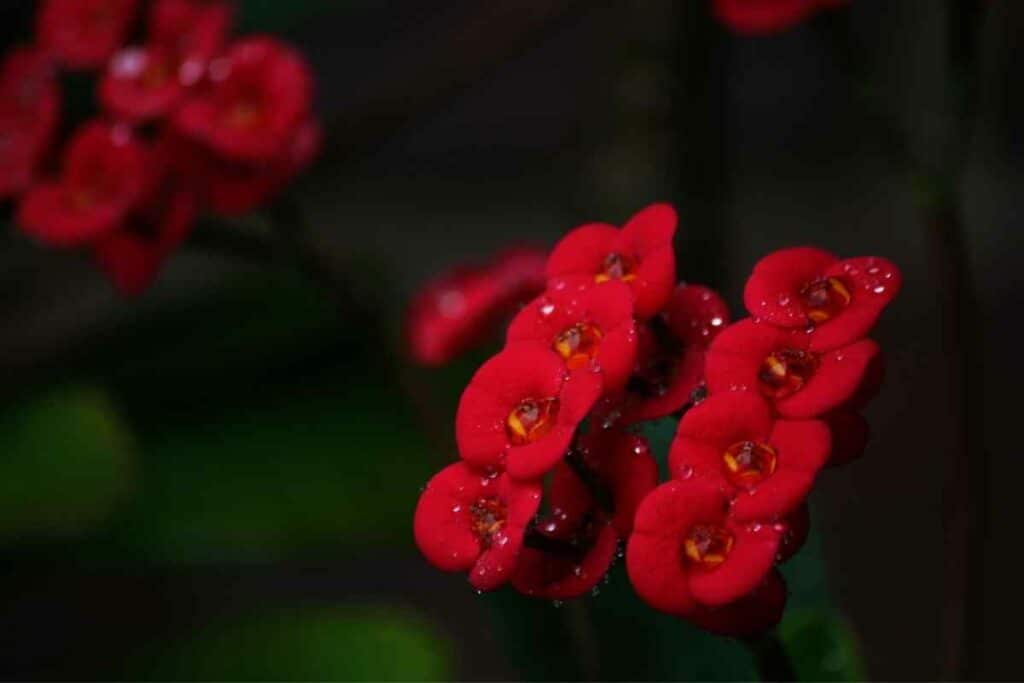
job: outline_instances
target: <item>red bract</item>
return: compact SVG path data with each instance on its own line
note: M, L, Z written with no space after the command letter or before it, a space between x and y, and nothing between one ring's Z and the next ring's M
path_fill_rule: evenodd
M461 457L475 466L493 469L505 467L511 476L518 479L537 478L552 468L567 451L577 426L590 410L600 393L601 380L598 374L588 369L567 371L560 355L540 345L521 344L503 351L486 362L476 373L461 397L456 418L456 437Z
M667 204L654 204L634 215L621 230L610 225L597 223L584 225L572 231L558 243L550 255L547 266L547 275L552 279L570 276L582 276L601 283L611 280L622 280L631 286L635 300L635 313L639 319L649 318L661 309L671 294L675 278L675 260L672 243L677 221L675 210Z
M818 420L775 420L768 405L761 397L749 392L727 392L712 396L688 411L681 421L671 449L669 461L672 475L680 479L699 478L724 491L732 500L731 515L740 520L772 520L783 517L802 505L813 484L818 472L828 459L830 451L830 432L826 424Z
M517 306L535 296L544 286L544 251L526 248L516 248L499 255L494 262L485 266L459 268L425 284L411 302L406 313L404 329L407 345L413 360L422 365L431 366L443 365L465 351L477 345L493 333L493 328Z
M56 131L59 117L60 93L54 75L53 65L47 56L36 48L15 48L4 58L0 71L0 190L0 199L21 193L30 186Z
M764 581L751 592L733 603L717 607L697 606L693 611L681 616L710 632L723 636L742 637L755 636L777 625L781 619L786 600L786 585L781 575L777 570L773 570Z
M820 9L840 6L848 0L714 0L714 12L719 20L738 33L753 34L761 34L778 32L798 23Z
M37 15L36 30L39 44L57 57L63 65L73 69L91 69L101 67L123 43L129 31L137 9L138 0L42 0Z
M619 430L592 429L581 437L564 462L556 467L551 483L551 498L558 501L558 507L568 520L581 520L589 515L610 520L619 536L624 539L631 535L636 510L639 504L658 484L658 468L647 441L642 436Z
M715 291L700 285L680 285L675 290L661 314L639 328L637 360L628 382L626 393L601 408L608 421L626 424L663 417L679 410L690 401L692 392L703 382L706 348L711 341L730 321L728 307Z
M309 119L312 102L313 84L309 68L300 54L277 40L267 37L253 37L235 43L223 58L216 59L210 65L210 88L186 102L178 111L174 120L179 132L228 159L248 163L275 163L289 154L289 149L300 129Z
M150 23L150 40L146 46L126 48L114 56L99 86L99 98L107 108L119 116L132 121L142 121L166 115L177 105L189 87L198 83L205 73L209 61L221 46L226 36L230 21L230 9L225 3L199 3L192 0L162 0L153 5Z
M509 581L521 551L525 528L536 512L541 498L541 490L538 484L515 481L506 475L480 474L462 462L447 467L432 478L421 495L414 516L414 534L419 549L431 564L444 571L457 572L468 571L470 583L480 590L492 590Z
M553 288L535 299L513 319L508 329L507 342L510 347L523 342L550 347L559 355L569 370L590 369L600 372L606 393L621 390L626 383L635 361L637 340L636 327L633 317L632 295L628 287L620 282L610 282L603 286L596 285L589 278L572 282L559 281L560 288Z
M627 547L627 569L634 587L641 598L653 607L668 613L687 617L699 606L720 606L735 602L752 592L765 580L772 568L785 527L770 523L744 523L729 515L729 498L717 487L702 479L692 479L670 481L658 487L642 502L637 511L634 530Z
M744 296L745 304L751 315L777 326L805 328L810 325L816 329L810 349L817 351L832 349L851 343L867 335L884 309L902 288L900 271L888 260L876 257L865 257L842 260L825 251L808 247L778 250L759 261L746 285Z
M147 191L151 178L147 150L134 140L129 129L92 121L77 132L66 150L60 179L34 186L23 198L17 212L17 222L21 229L44 244L55 246L73 246L83 244L114 231L129 212L134 209Z
M708 351L706 362L706 383L711 394L732 391L750 391L759 393L771 402L781 416L794 418L817 417L837 408L853 398L861 387L879 350L874 341L864 339L830 351L818 352L811 350L817 331L791 330L745 319L730 326L713 341Z

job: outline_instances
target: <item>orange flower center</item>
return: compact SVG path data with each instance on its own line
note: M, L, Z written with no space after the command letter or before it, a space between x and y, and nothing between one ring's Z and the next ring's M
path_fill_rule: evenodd
M686 558L692 562L706 568L713 568L723 563L731 551L734 544L734 537L727 529L713 525L695 525L684 539L684 553Z
M810 351L788 348L772 352L762 362L758 377L762 394L769 398L778 399L785 398L799 391L810 378L816 370L818 365L818 356Z
M601 269L594 278L597 283L602 283L611 280L621 280L627 282L633 281L636 277L635 271L636 267L634 260L627 256L619 253L611 253L606 256L601 265Z
M546 398L544 399L527 399L522 401L511 411L506 420L506 431L512 443L517 446L531 443L538 440L548 434L554 426L559 407L558 398Z
M251 99L240 99L227 109L224 116L225 124L230 127L238 129L245 129L254 127L262 120L263 114L263 108L258 101Z
M818 323L826 321L838 314L848 305L851 299L850 291L842 281L834 277L818 278L806 284L801 288L799 294L803 309L809 319L814 323Z
M569 369L576 369L586 367L595 356L599 347L603 334L597 326L587 323L579 323L560 333L556 338L553 345L554 350L561 355Z
M775 472L777 465L777 453L771 446L753 441L741 441L732 445L724 452L723 457L726 468L727 476L734 485L744 488L752 488Z
M504 502L497 498L482 498L470 506L469 510L472 517L472 530L485 545L489 544L491 536L504 527L506 520L507 508Z

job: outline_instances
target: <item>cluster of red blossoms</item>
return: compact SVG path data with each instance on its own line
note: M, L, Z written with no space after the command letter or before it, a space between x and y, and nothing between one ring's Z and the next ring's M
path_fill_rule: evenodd
M849 0L714 0L713 10L717 18L732 30L744 34L764 34L778 32L804 20L820 10L839 7Z
M313 159L320 143L320 129L312 113L313 79L301 54L271 37L257 36L230 39L232 8L227 0L40 0L36 18L36 44L9 51L0 67L0 198L17 200L16 222L27 235L46 246L88 248L117 288L128 295L141 291L153 280L163 262L187 236L202 208L227 216L248 212L268 200ZM70 133L59 156L54 149L61 135L59 69L99 71L95 92L102 112ZM142 44L124 46L136 34Z
M757 264L746 286L744 300L751 317L732 323L724 300L705 286L676 283L673 241L677 218L672 207L658 203L636 214L623 228L593 223L574 229L553 249L545 265L546 288L513 317L503 349L483 364L463 392L456 417L456 438L461 461L442 470L424 488L414 518L415 541L427 559L442 571L467 572L477 590L492 590L508 583L525 595L554 600L571 599L591 591L605 576L623 545L628 575L638 595L651 606L722 634L750 635L773 625L781 616L787 591L775 567L798 551L808 532L807 497L822 467L851 460L862 453L868 433L860 411L882 380L879 347L865 336L900 288L900 274L892 263L877 257L841 259L816 248L792 248L773 253ZM681 416L667 459L668 482L660 483L659 461L636 426L643 421Z

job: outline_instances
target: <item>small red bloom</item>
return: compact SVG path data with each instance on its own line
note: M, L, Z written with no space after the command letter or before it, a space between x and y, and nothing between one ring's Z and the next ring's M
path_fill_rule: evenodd
M570 276L584 276L600 283L612 280L622 280L631 286L635 300L635 312L639 319L651 318L666 302L671 294L675 278L675 258L672 245L677 219L674 209L666 204L655 204L644 209L632 217L621 230L607 224L593 223L576 228L559 242L550 255L547 266L547 275L552 279Z
M863 416L858 413L847 410L837 410L826 415L822 418L829 427L832 435L832 452L828 462L830 466L842 465L858 459L863 455L870 436L870 432L868 423Z
M627 547L627 570L634 588L642 599L656 609L681 616L691 615L698 606L720 606L735 602L753 591L765 580L772 568L784 529L773 523L743 523L729 515L729 498L717 487L702 479L671 480L658 487L641 503L637 511L634 530Z
M37 185L24 195L18 208L17 221L22 230L42 243L54 246L76 246L113 232L128 213L136 207L149 187L151 172L147 150L135 140L128 129L92 121L78 130L66 149L61 176L57 180Z
M617 535L607 518L589 497L584 486L563 462L555 470L557 478L561 473L565 483L550 493L551 512L539 521L532 530L512 578L512 585L523 594L544 599L561 600L578 597L593 589L606 574L615 557L618 539Z
M506 475L480 474L462 462L447 467L432 478L421 495L414 515L414 534L419 549L431 564L444 571L455 572L468 571L471 584L479 590L491 590L499 587L510 579L520 554L525 528L537 511L541 497L541 486L527 482L517 482Z
M177 105L189 87L198 83L204 75L209 61L220 48L227 34L230 22L230 7L224 3L200 3L193 0L161 0L152 6L149 41L146 46L126 48L114 56L99 86L99 96L105 107L121 117L131 121L142 121L166 115Z
M765 400L751 392L726 392L711 396L687 412L681 421L668 458L672 475L681 479L700 478L723 491L732 499L731 515L740 520L772 520L783 517L804 503L818 472L828 459L830 451L830 433L826 424L818 420L775 420Z
M568 369L593 369L601 373L605 393L619 391L624 387L635 362L637 337L633 313L632 296L628 287L620 282L610 282L603 286L596 286L589 278L572 282L560 281L561 289L550 289L532 301L512 321L507 332L507 342L510 346L523 342L550 347L563 359Z
M853 398L861 387L879 350L873 341L866 339L836 349L820 352L813 350L816 331L783 329L746 318L730 326L713 341L706 357L706 385L712 394L736 390L757 392L769 400L780 415L792 418L806 418L820 416L842 405Z
M626 394L602 405L601 412L611 421L626 425L670 415L690 401L692 392L703 382L706 350L712 339L729 323L730 317L727 305L717 293L702 285L684 285L677 286L662 313L639 327L637 360L627 384ZM619 419L612 419L616 413Z
M39 43L58 58L66 67L74 69L92 69L101 67L125 41L135 16L138 0L42 0L37 15L36 31Z
M815 327L815 334L810 348L815 351L827 350L846 345L864 337L870 332L881 313L902 287L900 271L888 260L876 257L865 257L842 260L825 251L809 247L800 247L781 250L768 255L757 264L746 285L744 296L745 304L751 315L771 324L786 327Z
M8 52L0 66L0 175L0 199L21 193L30 186L55 134L59 120L60 92L55 78L53 64L39 49L22 47Z
M456 438L462 458L475 466L492 469L505 467L511 476L518 479L536 478L551 469L567 451L576 428L594 404L600 393L601 377L589 369L567 370L561 357L549 348L524 343L504 350L486 362L476 373L461 397L456 418Z
M177 112L174 120L178 131L228 159L248 163L274 163L287 155L299 129L309 120L312 102L313 84L309 68L302 56L292 48L270 37L255 37L240 41L231 46L226 56L210 63L210 90L191 98Z
M632 533L635 514L638 505L658 485L658 467L646 439L636 434L616 429L593 428L581 437L564 462L555 468L551 484L551 498L559 502L558 507L569 520L580 520L590 514L611 521L619 537L625 539Z
M492 334L494 328L516 307L533 297L544 288L544 251L526 248L515 248L500 254L493 263L484 266L459 268L425 284L407 308L404 330L410 355L419 365L440 366L473 347Z
M736 32L748 34L764 34L778 32L798 23L820 9L840 6L848 0L714 0L714 13L720 21Z

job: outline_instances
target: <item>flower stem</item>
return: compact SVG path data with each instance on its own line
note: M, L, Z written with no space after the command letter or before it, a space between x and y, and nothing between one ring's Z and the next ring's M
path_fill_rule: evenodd
M769 630L760 635L742 640L752 655L761 681L796 681L797 677L789 656L780 638L775 630Z

